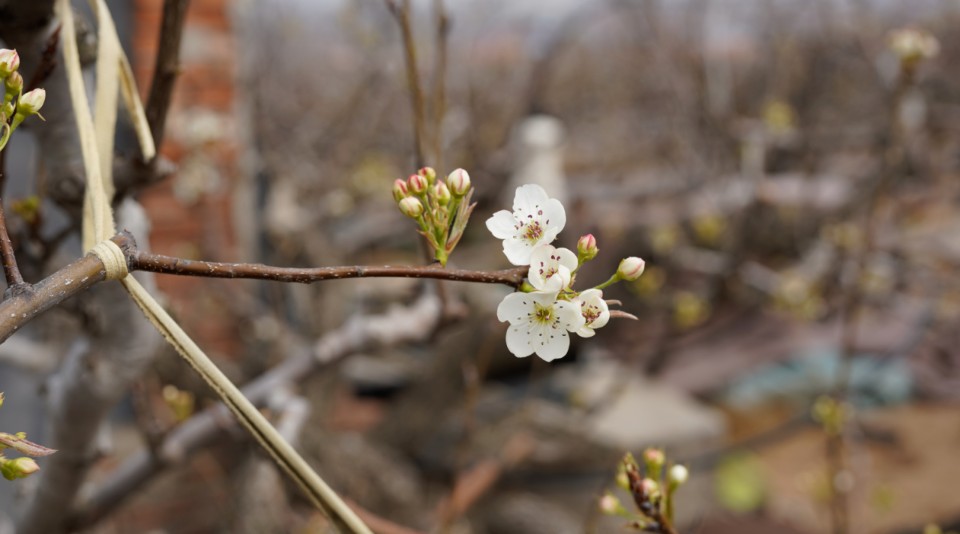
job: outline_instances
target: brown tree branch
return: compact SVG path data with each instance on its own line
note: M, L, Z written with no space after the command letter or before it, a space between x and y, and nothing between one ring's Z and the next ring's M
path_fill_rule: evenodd
M152 80L145 108L145 112L155 144L159 148L165 133L165 125L176 79L180 69L180 46L186 13L189 5L189 0L164 0L159 39Z
M259 264L236 264L186 260L139 251L131 234L123 233L111 238L125 253L130 271L142 271L166 274L217 278L256 279L284 282L311 283L326 280L372 277L398 277L435 279L478 283L501 284L516 288L522 283L527 271L524 266L495 271L479 271L410 266L354 266L307 268L292 268L276 267ZM60 269L35 285L25 284L22 291L0 302L0 343L40 313L87 289L106 278L102 262L95 256L87 255Z
M13 246L8 233L2 202L0 200L0 261L2 261L2 265L7 286L6 294L12 294L23 289L24 285L24 280L17 264ZM0 162L2 162L2 156L0 156Z
M0 342L4 341L21 327L38 315L89 288L99 282L105 280L106 272L102 263L96 256L87 255L69 264L36 284L24 286L24 290L11 295L0 303Z
M29 91L39 87L50 75L57 65L57 54L61 29L59 25L50 35L42 52L39 64L25 87L24 91Z
M518 288L527 273L527 267L518 267L495 271L477 271L458 269L444 269L432 266L349 266L306 268L289 268L247 263L225 263L183 259L136 251L135 246L130 248L129 267L132 271L145 271L157 273L214 278L254 279L300 283L311 283L327 280L379 277L424 278L479 283L502 284Z
M10 238L6 223L4 209L3 211L2 201L6 175L6 151L0 151L0 261L2 265L7 286L6 294L11 294L21 289L24 285L24 281L16 260L14 249Z
M149 128L158 152L150 162L144 162L138 157L116 162L114 168L116 194L120 199L132 191L148 186L161 180L173 172L174 165L159 153L165 134L165 126L176 80L180 70L180 49L186 13L189 5L189 0L164 0L159 39L150 89L144 108Z

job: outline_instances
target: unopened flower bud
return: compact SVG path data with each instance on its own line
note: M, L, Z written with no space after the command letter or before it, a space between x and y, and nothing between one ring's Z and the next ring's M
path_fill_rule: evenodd
M599 508L601 512L607 515L627 515L627 511L616 496L609 492L606 492L599 500Z
M671 486L676 487L685 483L689 477L689 472L685 466L679 464L672 466L668 473L668 480Z
M419 217L423 212L424 208L421 202L416 197L406 197L399 201L399 209L403 214L415 219Z
M643 272L645 267L645 263L643 259L636 257L628 257L621 261L618 267L617 274L622 280L633 281L639 278Z
M23 88L23 84L24 84L22 76L19 72L12 72L7 78L5 82L6 95L11 99L19 95Z
M27 116L37 114L43 105L45 98L45 89L38 88L21 95L17 107L17 112Z
M457 168L448 175L446 180L449 188L454 196L461 197L467 194L471 187L471 182L468 172L461 168Z
M0 49L0 77L5 78L17 70L20 64L20 59L16 50L6 49Z
M402 179L395 179L392 190L393 197L396 202L400 202L404 198L408 197L408 189L407 182Z
M424 167L418 170L417 174L427 179L427 184L432 185L436 182L436 171L431 167Z
M32 458L26 457L20 457L12 460L0 459L0 474L8 480L13 480L26 477L40 470L39 466Z
M442 182L437 182L433 187L433 193L438 203L442 206L448 205L452 197L451 193L448 187Z
M424 193L429 185L427 179L423 176L419 174L412 174L408 179L408 186L409 190L415 194L420 194Z
M646 499L655 499L659 497L659 484L654 480L650 478L644 478L639 485L639 490L642 496Z
M591 260L597 256L598 250L595 237L591 234L587 234L581 237L580 237L577 243L577 249L579 258L583 261Z
M665 456L662 450L654 448L648 448L643 452L643 457L648 476L659 480L665 461Z

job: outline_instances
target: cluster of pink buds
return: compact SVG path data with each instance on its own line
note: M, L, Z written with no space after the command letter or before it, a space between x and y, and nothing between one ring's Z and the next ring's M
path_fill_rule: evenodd
M636 511L629 511L611 491L600 497L599 506L603 513L628 519L628 527L637 531L665 534L674 534L674 503L676 490L687 481L689 474L684 465L676 464L666 469L666 458L662 449L650 448L644 451L642 468L631 454L627 453L620 464L616 479L617 485L632 496Z
M23 93L24 81L18 70L20 63L20 58L16 50L6 49L0 49L0 79L3 83L3 101L0 105L0 121L2 121L3 131L0 137L0 151L4 148L12 132L29 116L38 115L45 99L45 90L38 88Z
M445 266L450 255L462 237L470 216L475 206L470 201L473 191L469 175L464 169L455 169L443 180L438 180L436 172L432 167L424 167L406 180L400 179L395 180L392 191L394 199L403 214L417 221L420 228L419 233L424 236L434 253L435 260Z

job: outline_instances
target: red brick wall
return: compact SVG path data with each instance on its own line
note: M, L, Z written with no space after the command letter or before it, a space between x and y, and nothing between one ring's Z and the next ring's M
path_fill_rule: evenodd
M182 70L177 82L161 153L178 164L179 170L175 175L144 193L141 200L152 218L151 244L155 252L183 257L228 261L236 259L236 238L231 224L232 191L238 175L237 158L239 147L234 126L236 55L228 0L191 0L187 15L181 50ZM158 285L168 299L168 307L200 345L214 356L228 356L236 353L239 346L231 317L229 282L182 277L158 276ZM133 65L144 98L152 75L162 11L162 0L135 0L133 11Z

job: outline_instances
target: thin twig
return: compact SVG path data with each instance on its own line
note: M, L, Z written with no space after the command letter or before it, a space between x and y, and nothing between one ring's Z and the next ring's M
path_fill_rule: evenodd
M368 277L394 277L421 278L505 285L518 288L527 272L523 267L493 271L449 270L432 267L384 266L353 266L314 268L285 268L254 264L238 264L195 261L144 253L138 250L134 239L126 232L111 238L124 252L131 272L136 270L177 275L219 278L241 278L303 283L340 279ZM59 270L36 284L22 284L23 290L15 293L0 303L0 343L37 315L104 280L106 275L102 262L95 256L88 254Z
M180 69L179 65L180 47L186 13L190 0L164 0L154 71L145 108L145 113L155 144L159 148L165 133L165 125L176 79Z
M422 278L479 283L502 284L518 288L526 273L526 268L520 267L495 271L476 271L457 269L444 269L433 266L348 266L305 268L289 268L247 263L225 263L183 259L138 251L134 251L128 259L130 269L157 273L214 278L231 278L268 280L281 282L310 283L327 280L376 277L413 278Z
M24 280L17 264L14 249L9 236L2 203L6 172L5 166L6 162L6 151L0 151L0 262L1 260L7 287L5 294L9 295L20 291L25 287Z
M25 285L24 280L17 264L13 246L8 233L2 202L0 202L0 256L7 285L6 296L23 289Z
M425 122L424 101L419 74L416 46L414 41L410 17L410 0L399 0L403 5L399 5L398 0L385 0L387 7L396 20L400 28L405 56L405 63L413 115L414 137L415 166L419 168L427 165L423 147Z
M436 24L435 43L435 60L433 78L432 97L433 127L433 137L434 144L433 148L434 166L438 169L443 169L443 122L446 110L446 78L448 58L448 40L450 29L450 19L445 7L444 0L433 0Z

